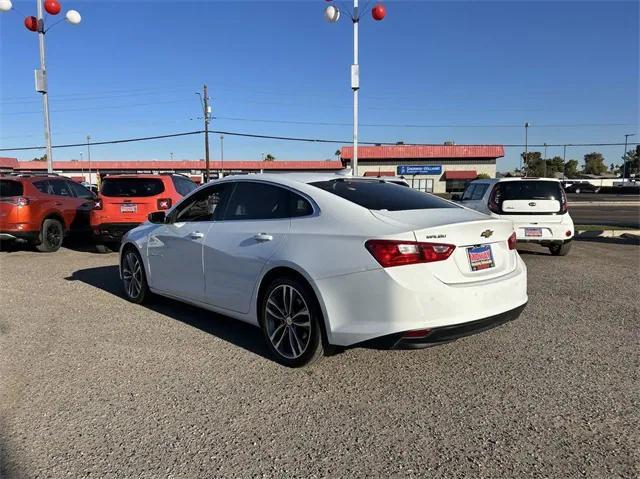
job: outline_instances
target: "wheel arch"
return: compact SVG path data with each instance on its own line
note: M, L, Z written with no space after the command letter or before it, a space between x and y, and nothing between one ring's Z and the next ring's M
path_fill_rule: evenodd
M40 229L42 229L42 226L47 219L54 219L58 221L62 224L63 230L65 233L67 230L67 226L64 219L63 215L59 212L54 210L52 210L43 215L43 216L40 226L41 224Z

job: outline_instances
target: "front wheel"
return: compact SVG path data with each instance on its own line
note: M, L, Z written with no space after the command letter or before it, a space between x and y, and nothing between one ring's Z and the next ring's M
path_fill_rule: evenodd
M559 243L553 244L549 246L549 249L552 255L557 256L566 256L569 252L571 248L571 244L572 243L569 242L565 243Z
M40 241L38 245L36 245L36 249L41 252L55 252L61 247L64 237L64 229L62 223L56 219L46 219L42 225L40 233Z
M134 303L139 304L143 303L149 296L149 290L143 263L139 253L130 246L122 253L121 264L121 272L124 292L128 300Z
M320 322L322 318L315 296L307 285L293 278L282 277L274 280L268 287L260 306L260 324L268 348L273 357L281 364L290 367L299 367L311 364L323 356L322 332L320 328Z

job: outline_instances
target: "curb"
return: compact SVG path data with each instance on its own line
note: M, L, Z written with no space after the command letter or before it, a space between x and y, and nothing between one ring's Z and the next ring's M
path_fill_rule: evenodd
M581 202L569 202L568 206L572 208L574 207L593 206L640 206L640 201L613 201L609 202L601 201L596 201L592 202L588 201Z
M640 230L581 230L576 226L575 233L576 238L595 238L599 237L612 238L621 237L631 239L640 240Z

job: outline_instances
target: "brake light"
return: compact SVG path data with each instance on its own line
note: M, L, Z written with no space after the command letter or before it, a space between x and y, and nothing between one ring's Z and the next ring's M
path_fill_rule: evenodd
M501 212L501 190L499 185L495 185L490 195L488 203L488 207L491 212L498 214Z
M379 263L382 267L389 267L413 264L433 262L445 260L451 255L455 248L454 245L430 243L402 241L396 240L368 240L365 244L366 248Z
M172 202L171 198L162 198L157 200L157 209L160 210L166 210L170 208L172 204Z
M102 210L103 208L103 204L102 199L99 198L94 201L94 205L93 209L96 210Z
M567 213L568 209L567 197L563 187L560 188L561 193L560 206L560 213L562 214Z
M510 250L515 250L517 245L517 237L515 231L514 231L510 237L508 239L508 246Z
M17 197L15 200L15 204L18 206L25 206L29 205L30 201L29 198L25 197Z

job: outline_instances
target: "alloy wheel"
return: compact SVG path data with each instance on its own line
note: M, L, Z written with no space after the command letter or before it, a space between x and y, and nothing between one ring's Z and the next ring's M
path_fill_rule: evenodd
M125 255L122 267L122 273L125 290L128 296L132 299L138 298L142 291L143 285L143 275L141 263L137 255L132 251L128 251Z
M311 337L311 319L309 307L301 293L295 288L288 284L281 284L274 288L267 299L265 310L265 324L268 337L275 350L286 359L296 359L305 353L309 345Z
M49 224L45 232L45 237L44 239L47 244L47 246L53 249L59 247L62 241L62 234L63 236L62 230L59 224L55 222L51 222L53 223Z

